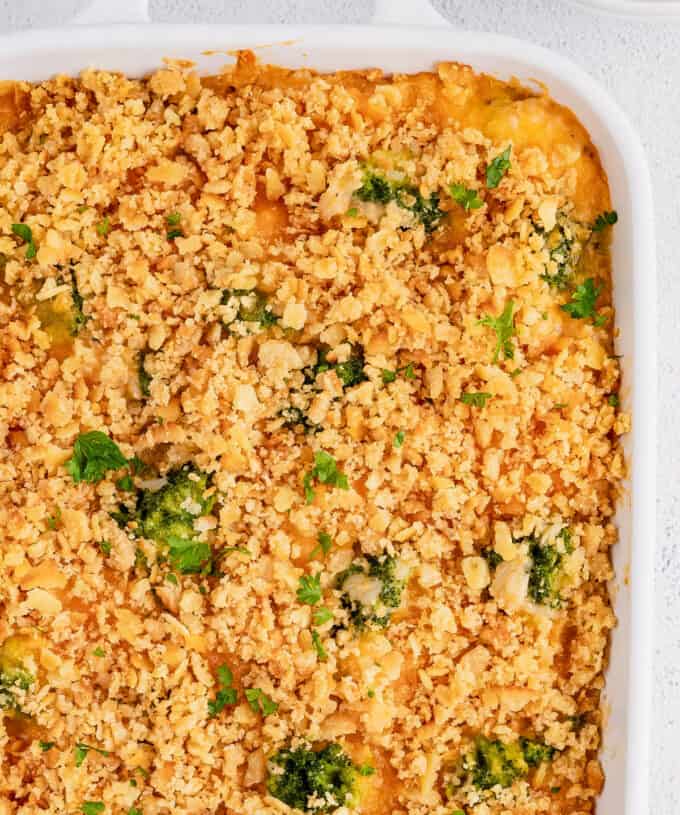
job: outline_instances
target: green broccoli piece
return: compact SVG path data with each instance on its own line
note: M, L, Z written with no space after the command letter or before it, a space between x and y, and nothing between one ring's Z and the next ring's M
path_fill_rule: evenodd
M506 743L499 740L491 740L480 734L475 740L473 748L463 759L462 765L468 781L478 789L489 790L496 786L509 787L518 779L525 777L531 768L535 767L544 761L552 760L555 752L554 748L532 739L521 737L517 741Z
M555 748L538 741L525 737L521 737L519 741L524 758L529 767L536 767L540 764L552 760L555 753Z
M136 514L139 532L142 536L158 542L167 542L171 537L189 539L195 537L194 522L196 518L210 512L214 504L214 496L205 497L205 493L209 486L209 475L200 471L190 463L170 472L166 476L167 483L157 491L141 490L138 499Z
M26 690L35 682L35 678L26 667L26 658L32 653L32 639L24 636L18 635L7 638L0 646L0 709L19 710L14 691L15 689Z
M238 306L236 316L229 324L238 320L251 323L259 323L262 328L268 328L276 324L280 318L271 309L268 305L268 296L263 292L257 289L249 290L233 289L235 290L223 290L221 305L227 305L233 300L237 300Z
M563 556L554 545L543 545L532 538L529 547L529 553L532 561L530 571L528 589L529 596L535 603L542 604L555 608L561 605L560 591L562 583L562 567Z
M136 505L133 509L123 504L111 515L121 527L125 527L132 521L136 521L134 534L154 541L163 554L167 556L173 569L185 574L209 571L212 567L212 550L208 543L197 540L198 536L194 526L196 518L210 513L216 498L204 495L210 485L210 476L189 463L166 474L166 483L157 491L143 489L137 491Z
M307 384L313 383L320 374L326 371L333 370L341 381L344 389L356 386L367 379L364 369L365 363L364 349L362 345L356 343L351 346L349 359L341 363L328 361L329 346L320 346L317 352L317 363L313 366L305 369L305 380Z
M137 362L138 380L141 393L143 397L150 397L150 385L152 381L152 377L145 368L145 364L146 352L140 352L138 355Z
M342 592L340 599L341 605L348 610L352 626L359 632L369 627L384 628L388 626L393 611L400 606L405 583L397 577L398 562L393 556L383 555L378 557L368 556L352 563L348 568L336 576L333 587ZM365 598L374 597L377 592L377 598L369 603Z
M503 560L502 556L497 553L492 547L487 547L482 550L481 555L487 562L489 569L493 572Z
M410 208L416 219L422 223L425 229L426 233L431 234L439 225L441 220L446 213L439 207L440 197L438 193L432 192L428 198L423 197L414 187L410 194L416 199Z
M306 812L323 813L331 812L342 806L352 806L358 799L358 782L359 769L343 751L338 744L332 743L319 750L314 750L307 747L299 747L293 750L286 748L280 750L269 759L269 774L267 782L267 792L290 807Z
M441 220L446 213L439 208L440 195L433 191L427 199L420 192L417 186L411 183L405 178L390 180L371 169L365 168L361 187L354 191L354 195L361 201L377 203L385 205L394 200L399 207L408 211L422 224L429 235L439 226Z
M294 406L287 406L279 411L278 415L284 419L283 427L295 431L301 431L305 433L317 433L323 430L321 426L310 421L306 413L301 409Z
M496 786L507 787L511 786L517 778L524 776L529 770L518 741L506 744L499 740L491 740L481 735L475 739L473 750L463 759L463 768L468 774L469 779L477 789L487 790Z
M570 219L562 213L558 213L555 226L547 233L537 227L537 231L544 236L545 245L549 258L541 278L551 286L560 291L568 289L578 268L585 245L590 235L590 229Z
M382 204L386 204L393 200L395 196L392 184L388 180L373 172L366 170L362 180L362 186L353 193L360 200L366 202L373 202Z
M88 320L83 311L84 299L79 291L75 271L71 266L68 279L62 275L57 277L57 285L65 285L70 282L70 292L62 292L54 297L39 302L36 307L36 313L40 321L41 325L55 345L65 345L72 342L72 338L78 335Z

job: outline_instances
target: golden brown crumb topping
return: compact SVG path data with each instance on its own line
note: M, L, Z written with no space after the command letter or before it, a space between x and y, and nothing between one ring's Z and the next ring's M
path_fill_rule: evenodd
M618 407L619 366L613 354L608 234L615 219L598 154L575 116L549 98L448 63L418 76L385 76L378 71L325 75L260 66L246 52L222 76L203 78L175 62L142 81L99 71L4 87L0 152L0 496L0 813L208 813L250 815L302 810L373 815L591 814L604 777L598 761L604 660L613 617L607 592L615 494L625 468L617 439L630 424Z

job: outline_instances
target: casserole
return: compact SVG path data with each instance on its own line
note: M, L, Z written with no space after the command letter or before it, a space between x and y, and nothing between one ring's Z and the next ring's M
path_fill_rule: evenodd
M654 320L655 297L651 194L641 147L619 110L597 86L571 64L543 50L503 38L484 35L457 35L446 30L388 27L399 7L391 4L380 11L381 28L257 27L228 28L160 26L146 29L136 26L73 28L56 36L50 32L15 35L6 41L0 62L2 78L38 80L58 72L75 73L91 65L139 76L157 67L166 55L195 59L204 73L214 73L225 59L223 51L265 43L292 42L267 48L266 61L294 66L307 65L322 70L378 66L388 71L411 71L427 69L440 60L454 58L504 78L515 75L522 81L538 80L547 84L555 98L572 109L588 129L602 156L621 223L614 237L613 258L616 277L614 296L621 331L617 352L623 355L623 407L634 412L634 431L624 443L632 463L630 493L622 500L618 518L621 540L613 555L617 576L613 594L619 625L613 637L607 698L611 712L605 733L602 757L607 779L599 810L605 813L635 813L647 810L647 708L649 700L651 572L654 531L654 487L655 413L650 395L655 387ZM410 6L408 22L436 22L435 14ZM113 22L112 13L98 19L92 7L81 22ZM145 19L139 2L130 8L131 19ZM117 4L116 15L124 16L122 4Z

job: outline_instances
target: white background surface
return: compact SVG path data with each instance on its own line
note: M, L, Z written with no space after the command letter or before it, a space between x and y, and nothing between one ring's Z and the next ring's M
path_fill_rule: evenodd
M659 313L659 476L658 533L656 564L655 686L652 740L651 815L680 815L680 546L675 546L680 528L680 490L675 487L680 478L680 328L680 22L654 21L650 23L582 10L563 0L433 0L433 4L456 28L492 31L528 39L567 55L602 82L625 109L641 135L648 155L655 195L658 249ZM370 0L149 0L153 20L169 22L245 22L352 23L369 22L374 7ZM0 31L64 23L87 4L85 0L0 0Z

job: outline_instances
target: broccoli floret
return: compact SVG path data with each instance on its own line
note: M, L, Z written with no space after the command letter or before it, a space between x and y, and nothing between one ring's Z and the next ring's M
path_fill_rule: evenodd
M591 233L590 229L570 219L562 213L558 213L555 226L547 233L539 228L538 232L544 235L545 247L548 252L549 258L544 272L541 276L549 285L559 290L564 290L569 287L580 262L584 247Z
M53 297L38 303L36 312L42 326L55 345L64 345L70 343L73 337L77 336L88 320L83 311L84 300L78 289L75 270L71 267L68 279L63 276L57 277L57 284L63 286L70 284L69 292L63 291Z
M372 202L386 204L393 200L395 196L392 184L386 179L370 171L365 171L363 176L362 185L354 194L360 200L366 202Z
M558 550L556 546L550 545L544 545L532 539L529 548L531 563L528 588L529 597L536 603L547 605L554 608L559 607L561 603L560 591L562 583L562 567L563 556Z
M236 316L228 324L237 320L252 323L259 323L262 328L268 328L276 324L280 317L271 310L268 304L268 296L258 289L246 290L234 289L236 290L224 290L222 295L221 304L226 305L235 300L237 304Z
M525 737L521 737L519 741L524 758L529 767L536 767L540 764L552 760L555 752L555 748L538 741Z
M492 547L487 547L482 550L481 554L487 562L490 571L494 571L503 560L502 556L495 551Z
M554 748L532 739L522 737L516 741L507 743L497 740L491 740L480 734L475 740L473 748L463 759L463 770L467 776L467 780L478 789L489 790L496 786L509 787L518 779L526 776L531 768L538 766L541 762L551 760L554 754Z
M145 368L145 364L146 352L140 352L137 359L138 381L141 393L143 397L150 397L150 385L152 381L152 377Z
M33 641L28 637L17 635L6 639L0 646L0 709L18 710L14 689L27 690L35 682L35 678L26 666L26 662L32 651Z
M332 743L317 751L307 747L299 747L293 750L286 748L279 751L269 759L269 774L266 786L269 794L291 807L305 812L326 813L331 812L345 805L351 806L358 797L357 781L359 769L343 751L338 744Z
M211 570L212 554L210 544L197 540L198 534L193 524L197 518L210 512L216 498L204 495L210 484L210 477L190 463L167 474L165 483L158 491L138 490L135 509L123 505L111 516L123 527L136 520L135 535L153 540L168 558L172 567L183 573L195 573Z
M321 426L310 421L307 415L302 409L292 406L287 406L279 411L279 415L284 419L284 427L294 431L301 431L305 433L316 433L322 430Z
M72 314L70 332L75 337L88 320L83 311L84 300L79 291L77 283L77 279L73 267L70 271L71 286Z
M388 179L373 170L366 168L363 175L362 184L353 194L361 201L383 204L395 201L399 207L412 213L415 219L422 224L428 234L434 231L438 226L445 213L439 206L440 198L438 193L434 192L427 198L422 195L417 186L411 183L405 177L394 180Z
M367 379L364 369L365 363L364 349L362 345L356 343L351 346L350 354L347 360L341 363L337 362L333 363L328 360L328 354L331 349L327 346L320 346L317 352L317 363L312 367L305 369L305 377L307 384L313 383L320 374L333 369L343 385L344 390L359 384Z
M352 625L358 632L368 627L385 628L389 623L393 611L400 606L405 582L397 577L398 562L393 556L383 555L379 557L368 556L352 563L350 567L337 575L334 582L335 588L342 592L340 599L342 606L348 610Z
M410 193L416 200L410 208L414 215L423 225L428 234L433 232L438 226L445 213L439 206L440 198L438 193L432 192L428 198L423 197L417 190Z

